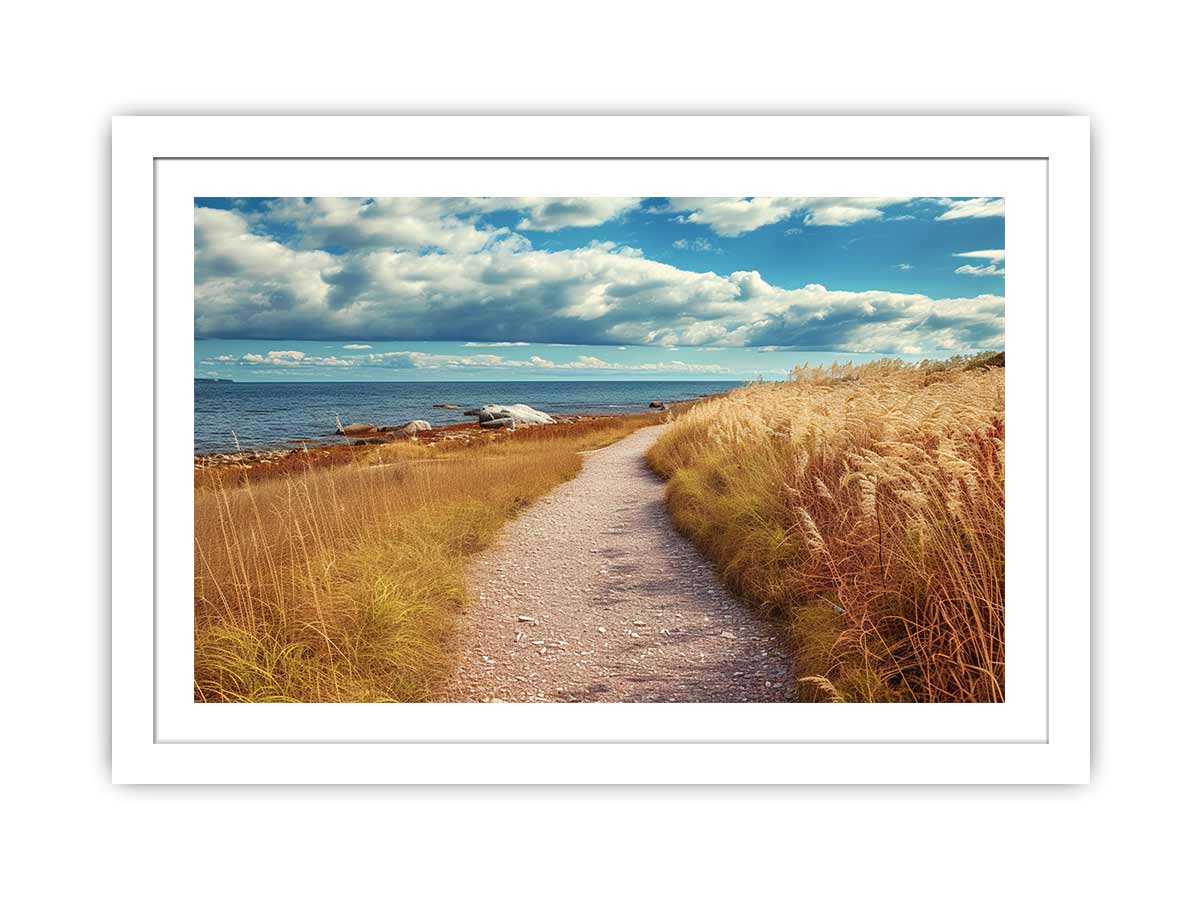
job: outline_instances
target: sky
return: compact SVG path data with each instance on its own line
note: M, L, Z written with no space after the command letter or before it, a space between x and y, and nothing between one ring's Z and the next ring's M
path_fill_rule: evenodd
M897 357L917 359L1004 349L1004 199L992 197L652 198L197 198L195 202L195 375L241 381L654 379L725 380L783 377L795 364Z

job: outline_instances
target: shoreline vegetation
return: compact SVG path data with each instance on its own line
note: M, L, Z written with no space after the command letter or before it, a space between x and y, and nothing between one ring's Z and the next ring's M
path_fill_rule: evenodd
M585 452L606 446L649 424L674 423L645 454L648 465L667 481L667 502L675 527L709 557L722 581L752 608L782 623L793 651L797 699L815 702L998 702L1004 699L1004 354L912 364L893 361L794 370L788 381L751 383L724 393L644 413L558 417L555 424L489 428L483 420L434 428L370 427L335 444L195 456L195 701L200 702L430 701L439 698L454 660L457 618L469 601L464 574L467 558L490 544L507 520L580 470Z
M1001 702L1004 698L1004 354L911 365L893 361L792 371L789 381L753 384L700 403L679 418L646 455L653 468L669 480L667 499L675 524L714 562L722 579L746 601L783 620L795 653L799 698L814 701Z
M449 669L455 618L468 601L463 569L467 556L487 546L508 519L580 470L583 451L601 448L644 426L663 422L671 413L654 410L643 414L565 417L554 424L490 430L467 424L427 430L385 443L354 443L280 452L252 451L195 468L194 699L198 702L428 701L435 699Z
M513 428L482 428L478 421L433 425L420 419L403 425L346 425L342 432L335 431L310 441L299 441L291 445L193 454L195 484L214 477L227 478L230 473L240 472L252 480L350 463L356 460L373 458L372 449L387 445L454 448L508 440L531 440L544 426L520 426ZM640 413L581 413L555 416L553 425L541 435L565 433L564 426L580 426L573 431L579 432L610 427L613 420L667 412L666 405ZM671 405L679 413L696 400Z

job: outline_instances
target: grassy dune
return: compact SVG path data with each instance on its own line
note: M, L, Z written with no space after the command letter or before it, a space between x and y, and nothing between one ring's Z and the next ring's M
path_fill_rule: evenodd
M657 414L613 418L499 434L471 446L395 444L340 453L337 464L298 465L294 458L284 467L200 471L195 490L195 699L199 701L418 701L432 699L450 664L448 649L455 615L467 600L463 574L465 557L490 543L507 518L580 470L579 451L601 447L663 417Z
M1004 371L1002 357L910 366L892 361L824 369L796 369L788 382L750 385L692 408L650 449L650 463L669 479L668 500L676 525L714 560L726 581L746 599L784 618L797 655L801 695L816 701L1002 701L1004 696Z

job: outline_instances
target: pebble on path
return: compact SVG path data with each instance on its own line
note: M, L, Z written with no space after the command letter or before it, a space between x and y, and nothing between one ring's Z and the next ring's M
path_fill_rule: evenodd
M645 466L644 453L667 426L651 426L587 456L579 476L543 497L509 525L495 545L472 560L467 576L479 600L467 609L460 624L461 661L443 699L453 702L786 702L791 661L779 630L726 592L699 551L673 529L664 499L664 483Z

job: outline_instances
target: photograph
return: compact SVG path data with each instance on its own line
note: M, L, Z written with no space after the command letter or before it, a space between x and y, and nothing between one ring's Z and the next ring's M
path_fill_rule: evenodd
M1005 703L1005 197L999 196L431 197L194 197L194 703L950 703Z

